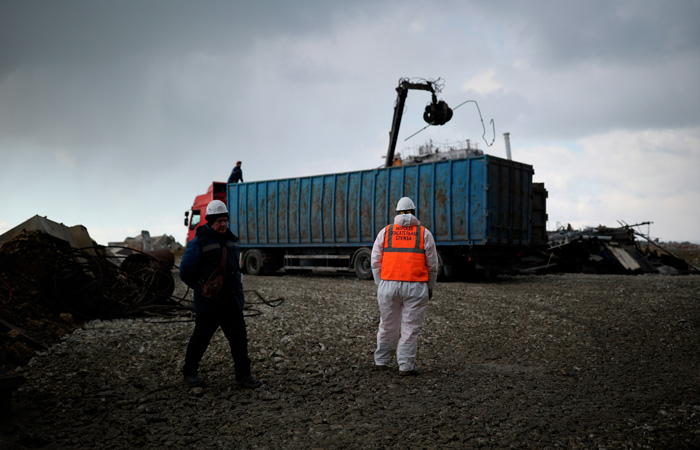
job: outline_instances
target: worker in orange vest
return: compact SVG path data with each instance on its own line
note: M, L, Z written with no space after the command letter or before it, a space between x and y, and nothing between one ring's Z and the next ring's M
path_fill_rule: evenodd
M415 375L419 372L416 363L418 336L425 320L428 303L436 283L438 268L438 258L433 235L428 229L420 225L420 221L415 216L416 206L410 198L404 197L398 201L396 209L397 213L393 223L380 231L374 243L371 258L374 280L378 287L377 296L380 314L380 321L377 336L377 347L374 354L375 365L380 368L387 368L391 362L395 351L400 375Z

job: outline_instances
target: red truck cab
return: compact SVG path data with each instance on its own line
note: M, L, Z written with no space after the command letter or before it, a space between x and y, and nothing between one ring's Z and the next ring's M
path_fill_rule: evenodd
M227 202L226 193L226 183L222 182L213 182L209 187L206 194L196 196L190 211L186 211L185 214L184 224L188 227L187 238L187 242L188 242L195 237L196 229L205 223L206 209L208 203L214 200L220 200L225 203Z

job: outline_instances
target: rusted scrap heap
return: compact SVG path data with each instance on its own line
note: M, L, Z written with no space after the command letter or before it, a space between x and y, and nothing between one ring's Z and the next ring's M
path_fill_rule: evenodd
M581 230L562 229L552 233L548 236L547 263L547 270L573 273L582 272L587 273L610 274L666 273L681 274L698 273L697 269L659 246L659 251L651 250L649 246L642 248L635 238L636 232L630 227L613 228L600 226L595 228L588 228Z
M0 351L12 362L23 365L36 349L46 348L88 320L120 318L147 315L167 315L176 314L184 309L176 299L170 298L174 288L174 281L170 272L174 260L166 258L156 259L144 253L134 253L121 262L100 246L78 249L61 239L40 231L28 231L0 244L0 331Z

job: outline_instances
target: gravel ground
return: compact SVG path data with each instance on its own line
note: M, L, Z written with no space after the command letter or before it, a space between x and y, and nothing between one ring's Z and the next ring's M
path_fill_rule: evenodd
M13 398L13 416L1 423L0 448L32 449L223 448L293 448L700 448L700 277L576 275L505 277L489 283L438 283L419 345L420 375L400 378L395 371L375 371L372 360L378 317L374 283L349 277L327 276L244 277L245 288L269 298L285 297L279 306L254 305L260 313L247 319L254 374L266 383L258 390L244 390L233 387L232 362L223 335L218 331L202 363L201 372L209 384L202 389L183 386L180 370L192 322L160 323L152 319L90 322L21 369L27 380ZM256 295L246 295L252 304Z

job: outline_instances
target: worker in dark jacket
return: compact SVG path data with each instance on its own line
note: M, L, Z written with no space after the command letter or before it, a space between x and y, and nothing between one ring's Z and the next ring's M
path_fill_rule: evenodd
M237 161L236 164L231 173L228 180L228 183L231 183L244 182L243 177L241 166L241 161Z
M197 229L196 236L188 243L180 265L180 277L194 292L195 327L187 348L183 370L184 381L191 386L199 386L205 383L198 373L199 364L216 330L220 327L229 343L235 367L235 383L246 388L258 388L262 383L251 375L251 362L248 356L246 326L243 313L244 299L242 280L238 262L239 258L238 238L228 229L228 212L225 204L217 199L208 204L205 218L207 223ZM219 266L224 266L223 286L217 296L208 299L202 292L202 287ZM222 265L224 247L226 251L225 261Z

